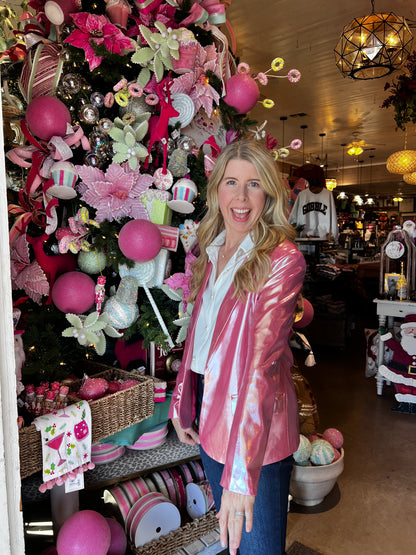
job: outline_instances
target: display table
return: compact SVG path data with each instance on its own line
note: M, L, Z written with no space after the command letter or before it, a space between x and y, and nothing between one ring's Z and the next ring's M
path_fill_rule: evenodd
M403 318L409 314L416 314L416 302L408 301L392 301L381 299L373 299L377 306L377 314L379 322L379 328L393 328L393 318ZM382 395L383 384L386 380L378 371L375 377L377 382L377 394ZM382 363L383 365L384 353L384 349L379 347L378 354L377 367L379 368Z

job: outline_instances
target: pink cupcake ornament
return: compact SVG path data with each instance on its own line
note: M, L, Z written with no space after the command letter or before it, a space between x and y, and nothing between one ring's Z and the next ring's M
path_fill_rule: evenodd
M115 25L123 29L127 29L127 22L128 18L132 11L132 8L126 0L106 0L106 13L111 22Z
M176 31L180 33L179 44L179 60L172 59L172 63L175 73L182 74L194 71L198 49L198 44L192 31L183 28Z

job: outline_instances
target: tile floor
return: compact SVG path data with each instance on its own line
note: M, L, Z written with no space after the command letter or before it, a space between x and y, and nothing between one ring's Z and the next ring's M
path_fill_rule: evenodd
M391 408L397 404L394 398L394 389L390 386L384 386L382 396L377 396L375 379L365 377L365 346L362 335L351 339L349 346L343 351L335 348L315 350L317 365L312 368L301 367L303 374L309 381L317 401L322 431L328 427L337 427L344 434L345 468L334 489L319 507L309 508L292 505L288 520L287 546L298 541L326 555L399 555L416 552L415 520L416 516L416 475L413 470L416 458L416 416L392 412Z

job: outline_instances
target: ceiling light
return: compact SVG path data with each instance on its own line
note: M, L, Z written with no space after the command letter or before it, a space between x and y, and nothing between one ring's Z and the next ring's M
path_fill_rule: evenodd
M337 199L344 199L348 198L347 195L343 190L342 192L341 192L337 195Z
M408 174L416 171L416 150L409 150L405 149L394 153L389 156L386 163L387 170L391 173L398 174Z
M370 197L366 199L366 203L364 204L371 205L375 204L375 202L373 198Z
M356 142L354 141L347 145L347 153L351 156L359 156L363 151L362 144L360 143L364 143L364 141Z
M361 199L360 195L355 195L355 198L354 196L353 202L357 202L356 203L361 206L364 202L362 198Z
M337 184L337 180L334 178L329 178L325 180L326 184L326 188L330 191L332 191L335 187L336 189Z
M412 172L414 173L407 173L403 175L403 179L407 184L416 185L416 172Z
M400 67L411 53L412 34L404 18L400 16L396 16L393 12L376 14L374 10L374 0L371 0L372 8L371 14L360 18L354 18L350 24L345 26L334 52L337 65L342 74L357 79L372 79L384 77Z
M403 201L403 198L399 196L398 197L394 197L393 200L394 202L398 202L399 203Z

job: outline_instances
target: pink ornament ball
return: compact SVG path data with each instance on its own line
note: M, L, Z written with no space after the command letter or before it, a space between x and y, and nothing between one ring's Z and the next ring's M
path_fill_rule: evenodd
M127 222L120 231L118 242L120 249L127 258L140 263L149 261L155 258L161 250L162 244L162 235L157 225L147 220L138 219Z
M334 448L334 452L335 456L333 462L335 462L340 459L341 455L341 452L337 449Z
M121 524L115 520L111 518L105 518L110 528L111 536L111 541L109 549L106 555L125 555L127 547L127 540L126 535L123 528Z
M110 546L111 540L111 533L110 528L106 520L102 515L95 511L89 510L82 510L69 517L60 528L57 539L57 547L58 555L106 555Z
M258 101L260 94L258 87L254 79L246 73L239 73L228 79L225 85L226 93L224 100L228 105L236 109L239 114L244 114L250 111Z
M55 97L47 96L41 96L32 100L27 107L25 116L27 125L34 136L44 140L49 140L54 136L58 136L62 137L66 135L67 129L67 124L71 124L71 116L69 111L65 104Z
M103 397L107 393L109 386L108 382L103 378L87 378L81 387L78 392L78 398L85 400L92 400L97 399Z
M338 430L334 428L329 428L324 431L324 432L322 437L331 444L334 448L339 449L343 446L343 441L344 441L342 433Z
M295 322L294 322L293 326L295 329L302 328L306 327L308 325L312 322L314 315L314 310L312 305L307 299L303 298L302 303L303 301L303 312L301 317L299 321Z
M58 309L65 313L82 314L91 308L95 301L95 283L89 275L76 271L72 271L60 275L56 280L52 289L52 301Z

